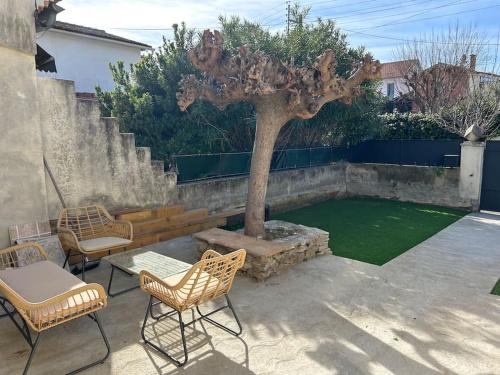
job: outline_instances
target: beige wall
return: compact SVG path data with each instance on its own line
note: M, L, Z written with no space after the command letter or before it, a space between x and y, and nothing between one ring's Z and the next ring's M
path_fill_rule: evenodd
M37 92L35 75L34 48L34 2L26 0L1 0L0 5L0 184L0 248L9 244L7 226L39 220L47 220L45 181L43 167L41 133L37 102Z
M274 210L278 211L333 197L354 196L367 196L461 208L474 209L476 201L470 197L462 196L459 189L460 168L448 168L370 164L335 163L331 165L274 172L270 174L268 189L267 202ZM190 208L208 207L212 211L219 211L244 206L246 197L248 177L244 176L196 182L178 185L179 202Z
M176 175L171 173L165 174L162 162L152 162L149 147L136 147L133 133L120 133L116 118L101 119L98 105L96 101L76 99L73 82L38 77L38 98L40 110L44 154L67 206L73 207L96 203L100 203L109 208L140 207L168 205L175 200ZM51 180L47 176L46 181L48 196L48 209L50 219L55 218L62 206Z

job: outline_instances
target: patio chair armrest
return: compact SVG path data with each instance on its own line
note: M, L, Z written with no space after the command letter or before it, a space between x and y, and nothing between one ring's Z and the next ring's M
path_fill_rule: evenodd
M10 268L13 267L17 267L17 262L18 260L17 253L24 250L34 250L34 252L29 255L29 264L44 260L47 260L48 258L47 254L40 243L32 242L25 243L13 246L0 250L0 269ZM23 257L25 261L26 261L26 257Z
M90 313L106 307L107 303L107 296L104 289L100 284L92 283L73 289L38 303L31 303L25 300L20 296L5 283L0 280L0 289L6 297L23 317L33 330L38 331L60 324L64 322Z
M77 251L81 251L80 244L79 246L79 241L75 233L71 230L67 228L62 227L58 227L57 230L58 236L62 246L65 251L75 250Z
M183 287L190 278L192 273L192 269L186 273L186 274L177 284L173 285L168 284L163 280L154 275L149 272L144 270L140 272L140 285L142 290L147 292L147 288L148 284L153 283L158 283L160 287L173 291L177 290Z
M201 260L204 260L213 258L217 257L222 256L221 254L211 249L207 249L203 254L201 258Z
M118 237L130 240L131 242L133 239L133 227L131 222L129 221L119 220L115 220L112 225L111 232Z

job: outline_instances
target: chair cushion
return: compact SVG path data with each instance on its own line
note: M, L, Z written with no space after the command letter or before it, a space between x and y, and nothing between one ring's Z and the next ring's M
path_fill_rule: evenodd
M49 261L41 261L22 267L16 268L12 268L0 271L0 280L4 283L22 299L26 302L33 304L37 304L48 301L53 298L72 290L87 285L87 284L59 266ZM81 294L69 297L61 302L46 306L42 308L33 307L28 313L30 319L34 324L49 323L55 320L55 314L57 314L59 319L63 317L69 316L80 310L88 309L88 303L99 298L99 294L97 290L92 289Z
M123 246L124 247L130 244L132 241L123 238L115 237L102 237L81 241L79 243L80 247L87 252L92 252L105 250L111 248L119 247Z
M201 271L202 272L194 289L189 297L189 305L200 303L210 299L212 291L214 293L220 281L215 277L210 277L208 273ZM152 290L161 291L167 295L166 297L176 300L179 304L186 304L190 290L196 280L199 270L193 273L191 277L181 289L175 291L162 287L155 282L148 285ZM175 287L189 271L185 271L171 276L162 280L170 287ZM200 298L203 292L203 298L199 301ZM205 288L206 283L209 285Z
M35 304L40 303L73 289L86 285L86 283L67 271L58 266L50 261L42 261L18 268L12 268L0 271L0 279L23 299L27 302Z

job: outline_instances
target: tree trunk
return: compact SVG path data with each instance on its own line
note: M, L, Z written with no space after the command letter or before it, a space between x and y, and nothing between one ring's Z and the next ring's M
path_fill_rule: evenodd
M269 172L275 143L280 130L284 123L277 114L280 110L270 103L266 103L260 106L256 106L256 114L257 112L255 138L250 171L245 218L245 235L256 237L263 237L265 233L264 229L265 211L265 202Z

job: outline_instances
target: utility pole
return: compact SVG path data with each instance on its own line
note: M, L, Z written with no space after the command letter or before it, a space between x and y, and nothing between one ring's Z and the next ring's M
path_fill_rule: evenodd
M288 35L290 30L291 14L291 1L289 0L286 1L287 7L287 35Z

